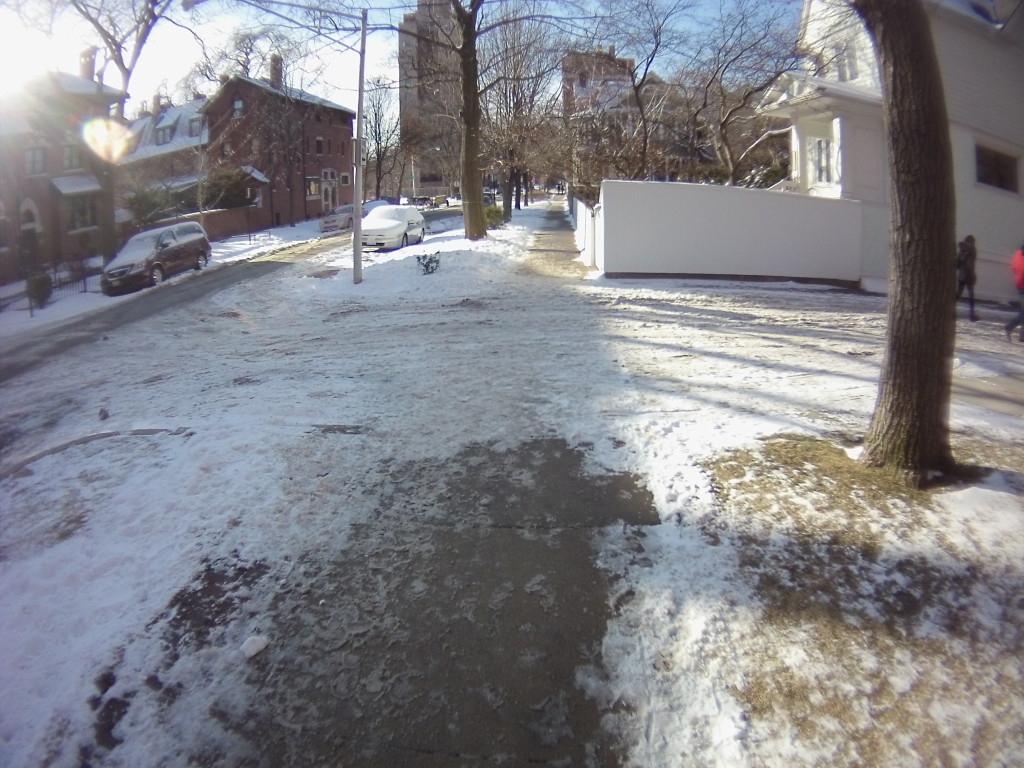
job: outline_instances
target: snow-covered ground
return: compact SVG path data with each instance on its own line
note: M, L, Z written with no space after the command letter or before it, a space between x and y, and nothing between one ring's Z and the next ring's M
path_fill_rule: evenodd
M785 434L842 445L864 430L873 405L883 341L885 298L797 284L542 278L526 269L531 234L543 224L547 204L519 212L509 226L478 243L455 231L431 235L422 246L368 255L362 285L352 285L350 256L339 249L101 338L4 384L0 426L0 765L259 765L244 760L240 734L224 727L248 707L247 654L272 654L286 639L274 636L268 582L302 591L299 573L343 547L355 528L378 515L381 493L394 494L385 469L410 461L443 464L471 445L510 450L528 440L558 438L584 453L595 478L607 472L635 474L650 491L661 523L644 528L643 556L622 547L625 525L596 532L600 565L612 578L608 604L615 607L600 649L600 663L576 671L577 684L604 712L604 727L623 743L629 766L1018 765L1024 752L1024 432L1021 417L957 400L951 409L958 456L994 469L972 484L929 495L873 493L873 480L855 477L858 465L833 456L831 473L819 465L818 443L767 440ZM983 306L981 323L959 323L956 374L965 381L1024 374L1024 346L1007 343L1000 327L1008 312ZM212 616L183 623L183 592L190 584ZM772 459L772 451L813 449L792 467ZM421 274L416 254L440 254L441 269ZM112 300L85 294L74 313ZM213 565L232 564L229 592ZM17 334L15 325L0 317L0 333Z

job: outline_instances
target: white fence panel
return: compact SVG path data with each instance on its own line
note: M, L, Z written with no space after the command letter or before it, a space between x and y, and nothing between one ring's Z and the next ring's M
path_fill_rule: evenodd
M855 201L818 198L781 192L696 184L623 181L604 181L597 213L603 222L595 236L597 266L609 275L666 275L763 276L857 282L861 277L862 243L861 203Z

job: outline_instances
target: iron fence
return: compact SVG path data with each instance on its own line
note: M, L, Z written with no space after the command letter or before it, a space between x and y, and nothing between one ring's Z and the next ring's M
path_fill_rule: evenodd
M70 264L55 265L37 272L28 278L0 285L0 313L22 310L32 312L45 309L46 305L60 298L92 290L98 290L99 276L102 271L102 260L87 260ZM48 291L45 286L48 279L49 283Z

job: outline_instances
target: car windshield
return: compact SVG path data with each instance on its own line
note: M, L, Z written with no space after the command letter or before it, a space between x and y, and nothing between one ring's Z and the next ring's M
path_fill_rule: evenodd
M392 221L403 222L406 220L406 212L400 208L390 207L380 207L370 211L366 218L377 219L384 219Z
M149 232L137 234L128 241L124 247L124 251L144 249L150 249L154 248L160 234L159 232Z
M157 230L138 234L129 239L116 256L106 267L108 269L119 266L132 264L147 257L155 251L158 238L161 233Z

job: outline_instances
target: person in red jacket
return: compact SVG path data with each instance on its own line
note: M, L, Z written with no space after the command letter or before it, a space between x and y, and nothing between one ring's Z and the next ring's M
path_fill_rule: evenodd
M1006 335L1008 340L1012 340L1011 335L1014 328L1020 326L1019 340L1024 343L1024 244L1014 255L1011 266L1015 276L1015 284L1020 294L1018 315L1005 326Z

